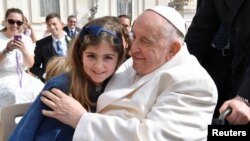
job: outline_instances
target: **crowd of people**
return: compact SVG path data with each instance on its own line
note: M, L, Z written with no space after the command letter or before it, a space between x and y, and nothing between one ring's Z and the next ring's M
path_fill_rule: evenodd
M128 15L110 16L99 17L91 20L81 28L77 28L77 19L75 15L68 16L67 26L64 25L59 14L51 13L46 16L45 20L49 34L40 40L36 40L34 32L20 9L11 8L6 11L4 23L7 26L0 31L0 107L17 103L31 102L32 104L10 136L8 141L15 141L24 140L29 141L60 140L89 141L120 140L146 140L154 141L165 140L207 140L208 126L219 113L229 107L233 110L227 119L230 124L239 124L244 125L250 123L250 110L248 88L248 58L247 51L245 59L239 56L241 50L237 52L236 45L241 44L244 49L244 44L238 40L241 36L229 30L231 23L226 23L219 13L209 10L219 8L220 2L213 3L209 0L198 1L200 5L190 27L186 33L185 21L179 12L169 6L156 6L145 10L132 22ZM231 80L232 84L232 99L223 101L221 91L217 89L221 87L215 76L220 75L208 69L204 62L204 51L211 46L216 32L222 24L228 36L228 44L234 55ZM206 17L206 24L202 21Z

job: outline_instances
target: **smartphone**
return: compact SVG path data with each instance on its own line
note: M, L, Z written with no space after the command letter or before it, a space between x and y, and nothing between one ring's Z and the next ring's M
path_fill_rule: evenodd
M21 40L22 38L22 36L20 35L14 35L14 40Z

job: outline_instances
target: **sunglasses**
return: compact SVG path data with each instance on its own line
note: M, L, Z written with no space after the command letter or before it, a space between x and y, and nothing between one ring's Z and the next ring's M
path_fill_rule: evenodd
M20 26L24 23L22 21L16 20L16 21L12 19L8 19L7 22L8 20L8 24L13 25L16 23L19 27Z

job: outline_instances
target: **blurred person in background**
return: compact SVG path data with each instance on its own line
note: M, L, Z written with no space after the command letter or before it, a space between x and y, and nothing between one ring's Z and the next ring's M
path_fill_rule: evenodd
M47 64L46 70L46 74L45 81L46 82L50 79L56 76L64 73L69 71L68 64L68 63L65 56L55 56L51 58Z
M37 42L36 41L36 37L34 32L30 24L29 23L27 18L25 17L24 17L23 32L23 34L29 36L32 40L33 43Z
M48 31L52 34L48 36L41 39L36 42L35 53L35 61L34 65L30 68L30 72L37 76L40 79L44 82L45 80L46 74L45 72L48 61L54 56L66 56L68 51L68 50L71 39L70 37L64 34L63 27L63 23L59 14L57 13L51 13L46 16L45 22L46 21Z
M0 31L0 91L0 107L10 104L19 103L32 102L36 97L42 89L44 85L40 80L26 73L25 70L30 67L34 64L34 49L31 38L27 36L22 33L22 28L24 21L24 17L23 12L19 9L15 8L11 8L6 11L5 18L4 22L5 28Z
M63 30L65 31L70 38L73 38L77 36L81 30L81 29L77 27L77 17L74 15L70 15L69 17L68 15L67 22L67 26L64 26Z
M126 56L125 54L126 59L130 58L131 57L131 53L130 51L131 47L131 43L133 39L131 31L131 20L129 16L125 14L121 14L123 15L119 15L118 17L121 24L123 25L124 29L123 31L124 33L125 34L123 44L124 42L124 47L126 51Z

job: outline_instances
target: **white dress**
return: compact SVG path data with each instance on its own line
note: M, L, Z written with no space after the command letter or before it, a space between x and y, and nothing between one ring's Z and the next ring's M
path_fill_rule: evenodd
M7 54L7 55L4 60L0 63L0 107L7 105L13 104L14 103L18 103L33 102L36 97L40 92L44 86L44 83L43 83L38 79L30 75L25 72L26 67L23 62L23 56L20 50L16 49ZM22 35L22 41L24 42L25 46L32 55L34 55L34 48L32 44L32 40L27 36L23 34ZM2 52L6 47L6 46L10 39L6 37L3 33L4 32L0 32L0 52Z

